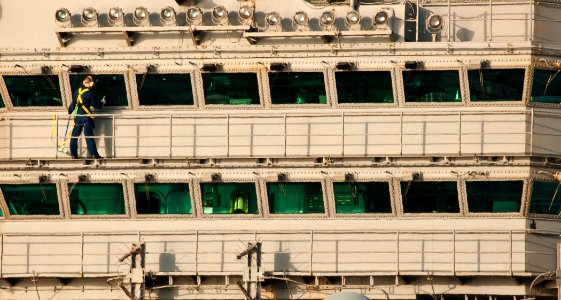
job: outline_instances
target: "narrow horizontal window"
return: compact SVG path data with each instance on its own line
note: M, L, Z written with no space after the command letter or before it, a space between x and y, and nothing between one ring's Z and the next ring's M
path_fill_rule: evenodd
M525 69L479 69L477 70L469 70L468 73L471 101L521 101L524 83Z
M80 183L76 184L69 184L68 186L71 210L72 215L114 215L125 214L126 212L123 193L123 188L121 184L89 184Z
M193 95L191 83L191 79L189 74L137 74L136 77L137 89L140 105L193 105Z
M11 215L59 215L60 213L56 185L54 184L40 184L18 185L11 185L5 184L0 186L3 195Z
M58 76L54 75L35 75L31 76L4 76L4 80L13 105L15 107L44 106L62 106L62 100Z
M258 214L256 187L255 183L201 183L201 194L204 214Z
M241 105L258 104L260 103L257 75L256 73L202 73L204 88L205 100L205 104Z
M91 75L94 79L94 85L91 89L96 99L101 100L104 96L106 101L106 106L127 106L128 102L125 81L124 75L120 74L101 75L93 74ZM83 80L86 75L71 75L70 80L72 92L81 87Z
M415 70L403 71L403 77L405 97L405 102L461 102L461 96L459 80L459 71L455 70L439 71L435 71L425 70L421 71Z
M336 212L344 214L355 213L392 213L391 206L389 183L387 182L366 182L362 183L354 182L335 182L333 184L336 208Z
M407 182L401 182L401 189L403 208L404 213L460 213L457 186L457 182L427 182L409 181Z
M335 75L337 88L338 102L341 103L394 103L393 94L391 73L388 71L373 71L369 72L363 71L358 72L336 72Z
M320 182L309 182L305 183L289 182L288 183L280 182L278 183L267 183L267 187L269 208L269 212L273 214L296 214L319 213L324 213L322 186Z
M561 212L561 196L560 189L561 183L556 181L554 182L534 181L532 186L532 190L530 206L530 213L559 215Z
M467 181L466 184L468 207L469 212L473 213L484 212L489 213L512 212L519 212L520 208L523 185L523 181Z
M552 103L557 104L561 102L561 76L559 76L561 72L557 70L543 70L535 69L533 76L533 81L531 97L531 102Z
M188 183L138 183L134 185L135 190L136 208L138 214L191 214L192 212L191 200Z
M271 92L272 104L326 104L327 102L324 80L324 74L320 72L274 72L269 74L269 80Z

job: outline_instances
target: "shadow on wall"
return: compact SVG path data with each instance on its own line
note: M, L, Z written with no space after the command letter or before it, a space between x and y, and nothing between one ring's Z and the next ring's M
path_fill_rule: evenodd
M2 18L2 4L0 1L0 21Z

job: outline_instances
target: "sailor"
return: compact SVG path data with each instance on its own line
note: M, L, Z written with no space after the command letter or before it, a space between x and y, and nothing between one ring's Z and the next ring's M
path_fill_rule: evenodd
M72 137L70 143L70 152L73 159L78 159L77 148L78 138L81 134L83 128L89 156L98 159L104 158L98 154L95 142L93 138L95 125L92 113L94 109L101 109L106 102L104 98L100 101L94 98L94 94L91 90L94 85L94 81L92 76L86 76L84 79L81 87L74 91L73 100L68 109L69 119L74 118L75 124L72 133Z

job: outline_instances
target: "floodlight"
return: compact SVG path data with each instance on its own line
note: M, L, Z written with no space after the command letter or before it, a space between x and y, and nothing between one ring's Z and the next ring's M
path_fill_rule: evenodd
M81 17L81 22L86 26L90 27L97 26L98 24L98 15L97 11L93 8L92 7L88 7L83 10Z
M222 181L222 174L220 173L212 173L211 176L211 181L214 182L218 182Z
M241 23L245 25L250 25L253 23L254 11L254 7L250 5L242 5L238 11L238 16Z
M109 10L108 15L108 20L110 24L111 25L117 27L124 26L124 15L122 9L118 7L114 7Z
M228 21L228 10L223 6L215 6L212 12L212 20L216 23L222 25L226 24Z
M134 12L133 15L133 23L138 26L144 26L149 25L149 12L147 8L143 7L137 7Z
M320 23L323 30L328 30L332 29L336 19L335 10L331 10L331 11L324 11L320 18Z
M442 30L443 26L443 20L441 16L440 15L432 14L434 15L429 15L427 18L426 26L429 32L434 33L436 33Z
M348 12L345 19L345 23L348 29L356 30L360 28L360 26L361 16L359 12L353 10L353 11Z
M160 19L161 23L165 26L171 26L176 25L176 14L175 10L171 7L167 7L163 8L160 13Z
M203 14L202 10L198 7L194 6L188 8L186 17L189 24L194 25L201 25L203 21Z
M389 17L387 12L385 11L378 11L374 16L374 24L379 26L380 25L384 25L388 23L388 21Z
M56 24L62 27L70 27L71 25L71 14L68 9L64 8L61 8L57 10L55 14L55 20Z
M288 65L287 63L282 63L274 62L276 63L271 63L269 68L271 71L275 71L278 72L283 71L287 69Z
M307 29L309 26L309 18L306 12L302 11L299 11L295 13L293 19L293 23L295 28L300 30Z
M275 11L267 14L265 18L266 23L266 27L268 28L272 27L276 29L276 30L280 29L281 25L281 21L282 19L279 13Z

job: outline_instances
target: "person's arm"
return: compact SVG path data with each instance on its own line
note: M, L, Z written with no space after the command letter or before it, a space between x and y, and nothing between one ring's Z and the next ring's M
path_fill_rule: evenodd
M86 98L87 96L87 102L85 103L90 103L90 106L96 109L102 109L103 105L103 103L95 98L93 92L88 92Z
M73 99L68 109L68 113L69 115L72 114L75 108L76 104L76 97L71 98Z

